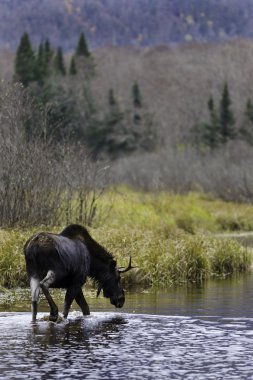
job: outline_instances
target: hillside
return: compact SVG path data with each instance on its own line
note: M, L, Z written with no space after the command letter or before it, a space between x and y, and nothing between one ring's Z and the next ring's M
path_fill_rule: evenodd
M118 100L124 107L129 100L132 83L137 80L140 86L145 104L154 117L155 126L162 136L163 141L168 140L174 143L188 138L191 127L207 118L207 100L210 95L214 96L214 100L217 106L225 79L228 82L232 100L232 105L237 121L237 127L240 127L247 98L253 99L253 92L251 84L253 65L253 42L249 40L235 40L221 44L185 44L174 47L165 46L146 48L122 47L112 47L97 49L93 51L96 67L96 75L92 83L96 103L103 108L103 104L107 101L108 88L113 88ZM11 80L13 73L13 66L14 54L3 50L0 56L1 77ZM65 59L68 63L70 55L66 54Z
M114 88L116 94L123 104L129 96L131 82L137 80L143 93L144 101L155 118L157 127L161 132L164 139L175 142L188 137L189 132L193 125L207 119L207 98L212 95L217 106L220 99L221 90L225 80L228 82L232 99L232 106L236 116L238 128L242 121L241 119L247 99L253 97L251 81L253 66L253 41L238 40L222 44L199 44L183 45L172 48L164 46L143 49L129 48L118 48L96 49L95 56L97 67L97 76L94 82L94 87L97 101L103 102L106 98L106 93L110 87Z
M115 46L122 45L147 46L175 43L186 41L218 41L236 37L253 37L252 19L253 15L253 4L251 0L198 0L78 0L0 0L0 47L7 47L16 48L21 35L25 30L31 35L34 43L38 44L42 39L49 37L55 46L61 45L65 50L71 50L75 45L76 39L80 31L84 31L92 48L111 45Z

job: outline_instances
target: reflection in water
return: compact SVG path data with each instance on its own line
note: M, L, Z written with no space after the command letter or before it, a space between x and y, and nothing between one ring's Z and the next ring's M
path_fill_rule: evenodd
M96 352L97 346L109 349L111 343L115 338L120 339L121 334L123 334L125 321L123 317L119 316L110 316L96 317L96 316L84 318L76 315L76 313L72 313L72 319L57 324L48 322L36 323L28 334L27 338L26 353L26 357L30 358L32 367L40 369L40 378L45 379L54 378L59 373L63 376L71 376L71 378L94 378L94 371L98 371L102 363Z
M83 318L79 312L70 312L69 319L56 323L45 321L43 313L39 313L39 321L35 324L31 324L31 313L23 312L0 312L0 332L1 336L0 357L0 379L74 379L169 379L251 379L253 371L252 355L253 349L253 274L223 281L212 281L199 286L185 287L154 292L128 293L126 305L123 312L117 312L109 306L107 300L90 298L88 302L92 310L105 310L101 312L95 311L89 316ZM25 303L24 310L28 310ZM45 304L45 310L49 309Z
M170 288L165 291L160 290L152 293L139 293L127 294L126 303L123 311L141 313L169 315L196 316L205 316L244 317L253 317L253 274L239 275L232 278L214 280L205 282L200 285L191 285L173 288Z

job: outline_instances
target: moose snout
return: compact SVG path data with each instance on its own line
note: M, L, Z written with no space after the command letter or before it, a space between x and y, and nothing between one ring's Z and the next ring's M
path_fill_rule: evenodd
M125 297L124 295L120 295L120 296L114 298L113 296L110 300L112 305L113 305L117 308L122 308L125 302Z

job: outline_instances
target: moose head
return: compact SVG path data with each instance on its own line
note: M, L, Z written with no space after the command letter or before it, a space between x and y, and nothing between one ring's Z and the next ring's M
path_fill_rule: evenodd
M121 274L126 272L134 268L131 264L131 257L130 257L128 266L125 268L118 268L115 260L113 258L109 264L109 270L107 274L103 280L98 287L97 298L103 288L103 293L104 297L109 298L112 305L120 309L124 305L125 299L125 295L124 290L121 284Z

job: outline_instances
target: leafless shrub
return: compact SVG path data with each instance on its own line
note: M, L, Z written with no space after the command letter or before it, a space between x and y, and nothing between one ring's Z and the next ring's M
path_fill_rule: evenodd
M61 213L61 218L65 223L74 222L81 223L89 226L95 222L101 221L107 214L110 208L110 203L106 209L102 208L98 203L106 188L109 182L109 166L103 163L92 161L86 148L80 144L68 145L70 144L62 144L59 148L60 152L60 162L61 182L63 201L62 200L63 207Z
M4 83L0 84L0 226L51 224L70 222L80 222L90 225L94 220L102 217L102 211L98 204L98 200L104 191L108 176L107 174L108 168L92 161L82 146L77 144L71 145L67 142L56 143L48 140L36 137L35 127L40 131L46 126L46 115L40 114L34 109L35 105L25 90L18 84L10 85Z
M18 224L48 224L52 219L59 202L59 197L58 190L55 179L53 150L49 149L47 144L33 138L27 140L27 134L26 127L34 125L33 120L34 116L33 105L27 93L20 84L9 85L2 83L0 89L0 225L11 226Z
M112 177L114 182L120 182L141 188L148 191L167 190L177 193L182 193L190 191L202 191L211 193L225 200L249 202L253 201L253 178L252 174L253 160L253 153L251 148L244 144L237 142L232 145L225 146L220 150L209 152L199 152L191 148L179 148L170 147L157 153L149 154L122 159L117 161L112 168Z

